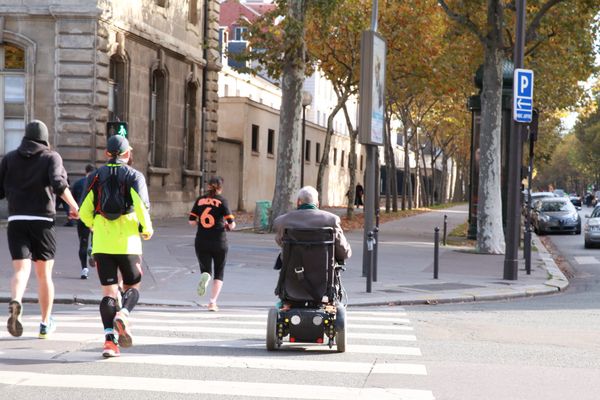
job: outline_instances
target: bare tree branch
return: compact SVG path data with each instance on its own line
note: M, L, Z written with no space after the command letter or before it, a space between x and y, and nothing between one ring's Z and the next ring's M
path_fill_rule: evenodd
M539 11L534 17L529 25L526 30L525 41L527 43L536 39L537 31L541 23L542 19L549 10L556 5L564 1L565 0L549 0L544 4L543 4Z
M486 43L486 38L480 31L475 23L466 15L456 13L450 9L445 0L438 0L438 3L449 17L456 22L461 25L465 27L474 34L475 34L481 43L484 44Z

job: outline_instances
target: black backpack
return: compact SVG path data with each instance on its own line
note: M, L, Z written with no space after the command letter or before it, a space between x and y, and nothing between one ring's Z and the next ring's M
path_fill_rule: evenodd
M127 167L123 166L119 166L107 165L106 168L100 168L96 173L93 179L90 189L94 191L95 204L94 215L99 214L109 220L115 220L131 211L133 203L128 185L126 179L126 174L123 173Z

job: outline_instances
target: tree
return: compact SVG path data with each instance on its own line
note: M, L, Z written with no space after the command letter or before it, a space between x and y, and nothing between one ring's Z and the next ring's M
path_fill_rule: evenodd
M514 11L514 2L503 2L499 0L488 0L486 7L475 1L453 1L437 0L450 19L466 30L476 36L484 50L484 63L482 99L482 115L480 145L478 220L477 248L481 253L498 254L503 253L505 246L502 225L500 184L501 136L501 108L502 70L505 60L512 52L513 39L514 35L509 25L505 22L506 13ZM591 71L592 65L589 59L591 44L588 32L591 28L594 15L597 11L592 0L535 0L528 3L528 24L526 30L527 55L532 58L535 52L543 63L536 64L550 76L553 75L547 65L559 65L558 58L553 62L547 57L549 52L560 53L557 49L566 49L578 62L578 67L568 73L572 77ZM563 87L570 100L578 98L581 94L576 85ZM577 40L583 42L575 44L566 35L578 28ZM565 57L560 57L560 62L564 63Z
M357 131L348 115L346 102L358 93L358 87L360 71L360 39L361 33L366 27L370 10L367 3L357 0L346 0L339 3L336 12L325 16L313 14L308 23L307 36L308 49L311 59L315 60L317 68L321 70L327 79L331 82L337 101L327 120L327 130L323 148L323 155L319 165L316 187L321 197L325 172L328 167L331 139L333 132L333 119L340 110L344 111L346 123L350 134L350 148L348 165L350 178L348 190L348 199L347 216L351 218L354 211L353 203L355 194L356 176L356 149Z
M281 78L282 100L280 112L279 137L277 155L276 179L270 218L270 224L278 216L286 212L294 206L296 193L299 188L301 134L302 88L306 71L312 69L312 63L307 61L305 34L307 16L312 13L316 15L327 15L336 5L336 1L318 0L276 0L276 9L265 14L251 24L245 24L248 29L250 45L247 50L239 59L258 61L259 67L275 79Z

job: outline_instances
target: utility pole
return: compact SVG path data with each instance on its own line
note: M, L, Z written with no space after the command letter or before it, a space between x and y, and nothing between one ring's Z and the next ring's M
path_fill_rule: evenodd
M522 160L522 124L518 122L513 118L511 121L511 136L509 142L510 146L509 150L507 214L506 250L505 254L503 279L508 280L518 280L518 251L520 240L520 176ZM525 40L525 20L526 0L516 0L516 10L517 14L516 23L516 38L513 57L515 70L523 67L523 63ZM513 86L519 83L513 80Z

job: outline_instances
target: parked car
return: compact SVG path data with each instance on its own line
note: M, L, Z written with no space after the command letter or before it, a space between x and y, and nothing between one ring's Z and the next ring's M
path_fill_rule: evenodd
M531 197L532 197L531 208L532 209L533 209L536 203L536 201L544 198L553 198L558 197L552 192L532 192ZM528 196L526 191L524 194L524 198L522 212L523 216L527 215L526 214L526 206L528 203Z
M576 208L581 209L582 205L582 201L580 196L574 195L572 193L569 197L569 198L571 202Z
M596 244L600 244L600 206L596 206L590 215L585 215L587 220L584 226L584 247L589 248Z
M544 198L536 202L532 216L532 224L536 233L540 235L552 232L573 232L576 234L581 234L581 219L575 207L567 197L558 197L556 198Z
M552 192L558 197L565 197L567 196L566 192L562 189L556 189Z
M595 207L598 203L598 201L600 198L600 191L596 191L594 194L594 197L592 201L592 205Z

